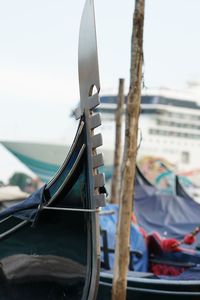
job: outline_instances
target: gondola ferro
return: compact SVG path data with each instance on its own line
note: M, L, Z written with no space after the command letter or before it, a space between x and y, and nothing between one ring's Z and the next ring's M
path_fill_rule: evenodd
M97 148L103 144L101 134L94 134L95 129L101 125L100 115L93 113L93 109L100 104L99 95L100 87L98 65L95 24L94 7L93 0L86 0L80 26L78 59L80 94L80 107L77 113L79 124L75 138L67 157L63 164L51 181L24 201L0 213L0 300L28 300L95 299L97 292L100 268L99 234L98 217L98 208L105 204L104 183L104 174L99 173L98 168L103 165L103 157L101 153L97 153Z

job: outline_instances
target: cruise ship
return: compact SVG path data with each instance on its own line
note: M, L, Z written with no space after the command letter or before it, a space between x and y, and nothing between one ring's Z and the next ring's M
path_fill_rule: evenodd
M200 168L199 156L200 142L200 106L197 101L187 99L156 94L148 94L141 97L141 110L139 122L138 141L138 152L137 156L138 162L142 165L144 161L146 162L149 158L161 161L169 162L174 169L178 173L198 172ZM69 147L65 145L33 143L6 141L2 141L3 145L22 162L27 166L44 181L49 180L59 167L63 161ZM100 111L102 116L102 131L104 142L105 171L108 179L112 173L114 141L115 137L115 116L117 97L112 95L101 97L101 108L97 111Z
M141 110L139 122L138 143L138 160L146 156L150 156L164 158L173 164L177 170L184 171L200 167L200 161L198 165L198 161L200 146L200 105L195 101L155 95L143 95L141 99ZM116 106L116 96L105 96L101 98L101 106L103 129L104 143L107 145L111 144L114 145L114 138L115 122L114 122Z

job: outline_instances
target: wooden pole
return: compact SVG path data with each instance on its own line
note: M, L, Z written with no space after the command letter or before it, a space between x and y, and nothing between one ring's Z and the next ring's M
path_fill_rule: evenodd
M127 282L126 277L128 268L130 247L129 245L130 241L130 231L131 217L133 205L135 170L136 161L137 143L138 121L140 109L141 88L142 72L143 41L144 8L145 0L135 0L135 8L133 22L133 28L131 50L130 87L128 97L126 117L127 118L126 122L125 141L126 145L125 150L125 161L122 182L122 190L117 233L116 249L115 256L114 273L112 295L112 300L126 300L126 292Z
M114 164L113 174L112 178L111 195L111 203L119 203L120 194L121 178L121 169L122 149L122 121L124 109L124 79L119 79L119 86L118 95L117 108L115 116L116 128L115 143Z

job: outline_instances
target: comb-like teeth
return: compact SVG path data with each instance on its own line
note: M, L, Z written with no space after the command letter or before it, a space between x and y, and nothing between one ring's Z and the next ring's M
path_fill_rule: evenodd
M91 137L92 147L93 149L98 147L102 146L102 142L103 144L102 139L102 135L100 134L96 134L98 135L95 135Z
M100 104L100 99L98 93L88 98L87 104L87 108L89 109L93 109Z
M97 168L104 165L103 153L102 155L102 153L95 155L92 160L93 164L92 163L93 168Z
M106 199L106 195L104 194L100 194L98 195L94 195L93 198L96 204L96 207L100 207L105 206Z
M74 113L75 115L76 120L80 119L81 115L81 108L79 107L77 108L76 108Z
M101 117L100 113L99 113L92 115L90 119L90 129L94 129L101 125Z
M103 187L105 184L105 178L104 174L96 174L98 175L94 175L94 188Z

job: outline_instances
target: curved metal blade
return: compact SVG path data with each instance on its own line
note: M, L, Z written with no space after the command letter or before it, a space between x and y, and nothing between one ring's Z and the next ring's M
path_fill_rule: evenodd
M92 109L95 105L95 100L88 108L88 99L92 93L93 87L96 87L97 91L97 97L100 89L98 59L97 49L96 32L94 6L93 0L86 0L81 20L79 36L78 62L79 72L79 77L80 97L81 101L80 106L81 111L80 112L82 116L85 108Z

